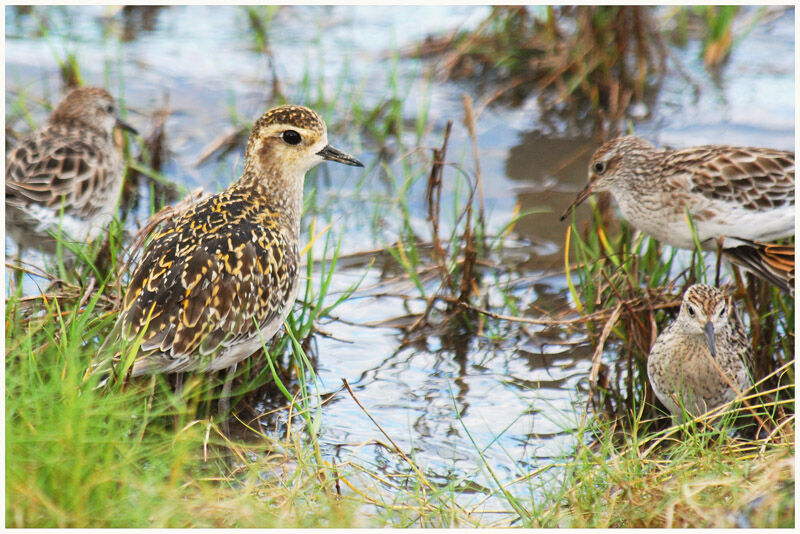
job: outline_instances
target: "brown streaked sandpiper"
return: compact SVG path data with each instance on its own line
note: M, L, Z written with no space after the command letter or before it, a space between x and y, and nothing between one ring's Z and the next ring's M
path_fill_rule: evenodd
M589 182L562 216L562 220L593 192L609 191L614 196L624 217L635 227L656 239L677 248L694 249L694 240L686 216L687 210L692 219L697 237L703 248L713 250L717 248L718 239L723 238L723 252L727 257L788 292L793 292L793 261L789 264L784 250L777 259L762 252L777 252L766 247L767 242L794 236L794 153L782 150L714 145L671 150L657 148L645 140L632 136L623 136L605 143L592 156L589 166Z

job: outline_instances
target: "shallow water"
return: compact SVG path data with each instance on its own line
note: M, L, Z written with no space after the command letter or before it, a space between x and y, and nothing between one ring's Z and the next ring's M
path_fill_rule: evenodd
M435 336L404 347L396 328L353 326L401 316L409 312L398 297L374 297L366 289L337 308L334 314L348 322L328 322L321 327L333 336L315 338L320 392L338 391L344 378L385 431L436 481L469 478L488 488L494 487L465 428L503 483L548 463L572 447L571 430L582 413L592 348L582 340L552 329L530 326L528 334L493 343L479 337L453 340ZM167 98L172 112L166 124L171 157L162 172L190 190L200 185L210 192L226 186L241 166L241 146L225 156L195 166L202 150L230 128L233 112L251 121L273 103L271 66L264 55L255 50L244 10L220 7L178 7L116 10L89 6L27 11L6 6L6 114L15 118L12 96L24 91L34 101L57 101L61 88L55 54L76 53L87 83L106 86L115 96L124 93L131 123L146 128L149 114ZM274 69L288 98L303 104L320 88L330 99L339 94L327 115L330 124L345 122L354 98L368 110L393 90L391 75L395 63L404 119L411 124L423 106L430 110L422 146L439 146L445 122L455 121L447 156L471 169L473 157L462 121L461 95L476 90L466 82L439 82L429 77L430 63L393 57L393 53L431 34L448 33L459 27L475 27L488 13L489 7L336 7L285 7L276 12L269 33ZM533 95L519 107L492 106L478 117L478 141L490 232L502 230L518 202L522 211L542 210L521 220L513 230L523 246L506 248L500 260L514 267L508 276L520 278L513 290L523 311L539 308L556 311L568 308L562 249L566 228L557 218L585 182L585 167L595 144L583 128L564 123L543 125L539 101ZM696 44L671 50L701 89L698 95L681 75L667 77L649 119L635 123L636 132L656 143L678 146L720 143L794 148L794 11L790 10L771 22L757 25L736 48L716 80L703 69ZM369 174L330 164L309 178L306 190L317 189L314 211L322 224L333 221L333 237L343 234L342 255L374 249L396 242L400 218L395 186L375 167L377 148L357 132L341 127L331 129L331 143L361 158ZM321 441L325 454L338 462L352 461L386 473L408 472L402 460L371 441L386 441L346 392L340 392L322 410ZM414 228L423 240L431 237L425 217L424 178L411 187L408 207ZM343 291L363 275L363 263L336 271L332 291ZM149 192L142 187L143 200L130 224L146 220ZM365 277L361 288L373 287L384 279L375 267ZM413 134L392 147L399 153L417 144ZM29 111L37 123L46 115L45 107L31 103ZM453 176L445 180L443 207L452 196ZM48 37L40 36L38 17L47 17ZM23 132L29 128L17 118L6 125ZM525 496L533 490L524 484L511 489ZM401 164L390 158L389 167L401 175ZM476 504L483 496L465 494L462 498ZM425 303L411 302L411 311L419 312ZM352 210L356 197L365 209ZM379 211L381 225L375 225L374 212ZM311 89L302 88L307 75Z

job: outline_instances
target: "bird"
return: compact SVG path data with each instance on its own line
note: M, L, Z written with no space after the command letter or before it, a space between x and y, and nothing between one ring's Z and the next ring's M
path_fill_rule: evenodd
M112 220L122 185L124 164L121 153L114 143L113 136L115 126L136 135L136 129L118 118L115 100L105 89L94 87L79 87L68 92L41 127L21 139L6 156L6 230L21 249L36 248L51 255L57 248L57 235L70 242L85 242L95 240Z
M622 136L607 142L595 151L589 162L589 181L562 216L562 221L593 192L609 191L614 196L625 219L638 229L656 239L677 248L695 249L695 242L686 215L690 215L700 245L707 250L713 250L720 246L725 257L749 269L756 275L774 284L787 293L793 293L794 265L794 245L779 250L770 242L794 236L794 153L776 149L710 145L673 150L657 148L646 140L633 136Z
M280 328L292 308L298 288L300 255L298 247L305 173L325 160L363 168L361 161L329 145L326 124L315 111L299 105L286 105L267 110L254 124L245 151L244 167L240 177L222 192L198 200L154 232L137 266L133 268L117 322L108 340L117 339L128 347L137 346L130 372L132 377L162 373L213 372L229 369L228 387L237 363L257 352ZM118 363L122 353L94 364L94 372Z
M685 291L677 318L661 332L650 351L647 361L647 375L656 397L669 411L675 423L681 421L684 411L695 418L714 408L731 401L753 385L752 377L754 358L743 326L731 297L725 295L715 287L702 284L694 284Z

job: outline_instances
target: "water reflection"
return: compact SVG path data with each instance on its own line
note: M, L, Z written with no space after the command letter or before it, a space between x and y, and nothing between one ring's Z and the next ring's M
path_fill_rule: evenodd
M159 15L167 6L129 6L122 7L122 12L123 26L120 38L122 42L128 42L133 41L139 38L141 34L146 33L154 32L158 23Z
M562 247L569 221L560 222L559 217L574 199L576 194L586 183L589 158L598 145L594 139L580 135L570 136L546 135L537 130L524 134L516 145L509 149L504 172L512 180L520 184L515 188L518 201L521 205L521 214L546 206L547 212L529 214L521 219L514 228L522 236L535 242L547 241L556 245L549 250L541 249L526 262L525 268L540 270L552 269L563 264L563 252ZM579 219L585 219L590 212L590 206L579 206L575 216Z

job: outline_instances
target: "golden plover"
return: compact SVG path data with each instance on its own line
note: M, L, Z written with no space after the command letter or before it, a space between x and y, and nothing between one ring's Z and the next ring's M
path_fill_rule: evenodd
M667 407L676 423L680 420L684 410L692 416L697 416L734 399L738 395L752 386L753 356L743 327L731 298L724 295L712 286L696 284L688 288L684 296L678 316L659 336L651 349L647 363L647 373L655 395Z
M66 95L41 128L21 139L6 158L6 229L21 249L36 248L51 253L56 250L56 242L52 236L60 234L66 240L80 242L91 241L100 235L112 219L122 184L124 165L120 152L113 142L113 130L117 126L136 134L134 129L117 118L115 101L108 92L101 88L84 87L73 90Z
M692 249L696 246L685 215L688 209L701 245L708 250L716 249L719 238L724 238L723 251L733 262L741 264L762 278L789 292L793 291L793 245L779 247L764 242L794 236L794 153L780 150L715 145L693 147L677 150L658 149L643 139L626 135L605 143L592 156L589 167L589 182L562 216L562 220L593 192L610 191L615 198L623 215L633 226L658 240L677 248Z
M356 166L363 166L357 159L328 145L326 124L316 112L301 106L281 106L267 111L255 122L246 148L244 169L240 178L222 192L199 201L154 233L131 277L117 324L117 333L129 342L138 338L142 341L131 370L131 376L172 372L233 370L238 362L252 355L280 329L294 302L298 285L300 219L303 206L303 185L306 172L325 160Z

